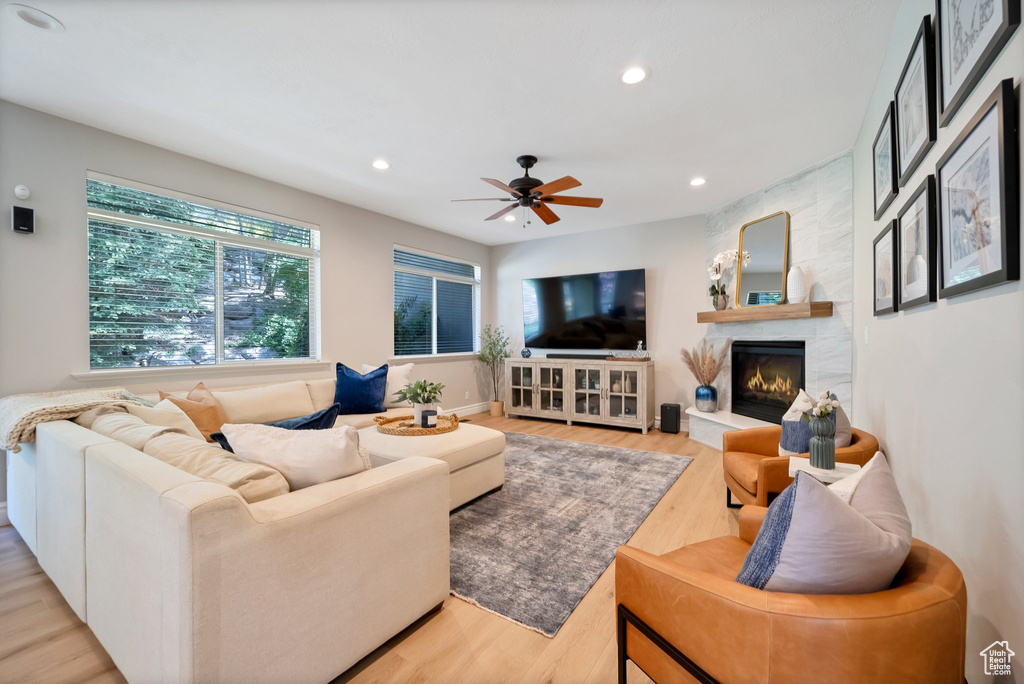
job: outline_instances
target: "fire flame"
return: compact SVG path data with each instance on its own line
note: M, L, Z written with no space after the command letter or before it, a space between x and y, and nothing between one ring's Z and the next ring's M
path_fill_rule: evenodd
M793 384L792 379L788 377L784 379L777 374L775 379L769 383L762 376L760 367L758 366L756 374L748 381L747 386L748 389L763 391L782 395L793 394Z

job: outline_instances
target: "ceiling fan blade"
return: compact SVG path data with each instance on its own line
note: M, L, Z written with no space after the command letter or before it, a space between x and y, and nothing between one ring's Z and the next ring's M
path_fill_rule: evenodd
M449 201L453 202L457 202L480 201L513 201L513 198L504 197L506 198L483 198L461 199L455 199Z
M484 220L490 221L499 218L508 213L514 210L519 204L511 204L503 209L488 217Z
M577 180L569 175L537 187L532 190L532 194L542 196L550 195L559 192L583 185Z
M495 179L485 178L480 179L496 187L517 197L522 197L521 193L504 183L500 181Z
M546 205L540 203L531 204L531 209L543 220L545 224L549 225L560 220L558 216L553 213Z
M543 197L542 201L554 204L597 208L601 206L603 202L603 198L578 197L574 196L557 196L553 197Z

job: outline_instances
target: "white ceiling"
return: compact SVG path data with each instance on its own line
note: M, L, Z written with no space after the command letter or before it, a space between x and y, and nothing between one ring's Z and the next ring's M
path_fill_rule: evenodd
M853 145L899 8L900 0L667 0L345 1L21 0L59 18L67 32L42 33L0 10L0 98L382 213L491 245L704 213ZM562 221L551 226L482 221L502 203L449 203L450 198L500 197L480 176L509 180L522 174L514 159L522 153L541 158L533 174L546 181L571 173L584 185L565 194L605 197L603 208L555 207ZM632 87L619 82L620 71L637 63L649 69L649 79ZM388 172L374 171L369 163L380 156L393 162ZM694 175L709 179L702 188L688 186Z

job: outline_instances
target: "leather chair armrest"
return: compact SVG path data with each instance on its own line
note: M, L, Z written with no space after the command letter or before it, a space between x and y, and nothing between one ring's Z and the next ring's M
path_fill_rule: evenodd
M781 427L766 427L741 430L728 431L723 434L723 452L727 451L744 452L767 456L778 456L778 450L781 433Z
M739 511L739 538L749 544L753 544L760 529L768 509L766 507L751 505L746 505Z
M770 494L779 494L794 481L789 474L789 457L776 456L772 457L767 457L758 464L758 472L756 506L768 506L770 502L768 498Z
M616 600L715 679L721 682L750 681L750 672L768 672L771 621L767 611L767 593L712 574L693 569L631 547L623 546L617 550L615 566Z

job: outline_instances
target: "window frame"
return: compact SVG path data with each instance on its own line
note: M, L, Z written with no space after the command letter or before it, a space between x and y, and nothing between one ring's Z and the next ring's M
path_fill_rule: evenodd
M87 170L85 179L98 181L227 211L295 226L309 230L311 247L305 247L234 234L224 231L92 207L86 194L86 226L87 246L91 233L90 223L93 219L112 224L212 241L215 247L214 270L215 355L212 363L175 364L160 366L92 367L90 360L88 373L75 375L102 375L127 373L162 374L198 369L206 371L214 369L293 366L310 364L321 365L321 278L320 227L315 224L249 208L94 171ZM309 259L309 357L251 359L225 359L223 256L225 246ZM89 315L89 328L91 333L93 318ZM86 262L90 263L87 248Z
M480 351L481 317L482 267L479 263L470 260L412 247L395 243L392 248L392 309L394 305L394 273L399 272L432 278L432 286L431 347L433 352L425 354L412 354L400 355L395 348L394 329L392 327L392 353L391 360L412 359L426 359L477 356ZM449 352L437 353L437 280L470 285L473 289L473 304L471 313L473 320L473 347L471 351ZM394 263L394 251L403 251L474 267L477 277L461 276L403 265Z

